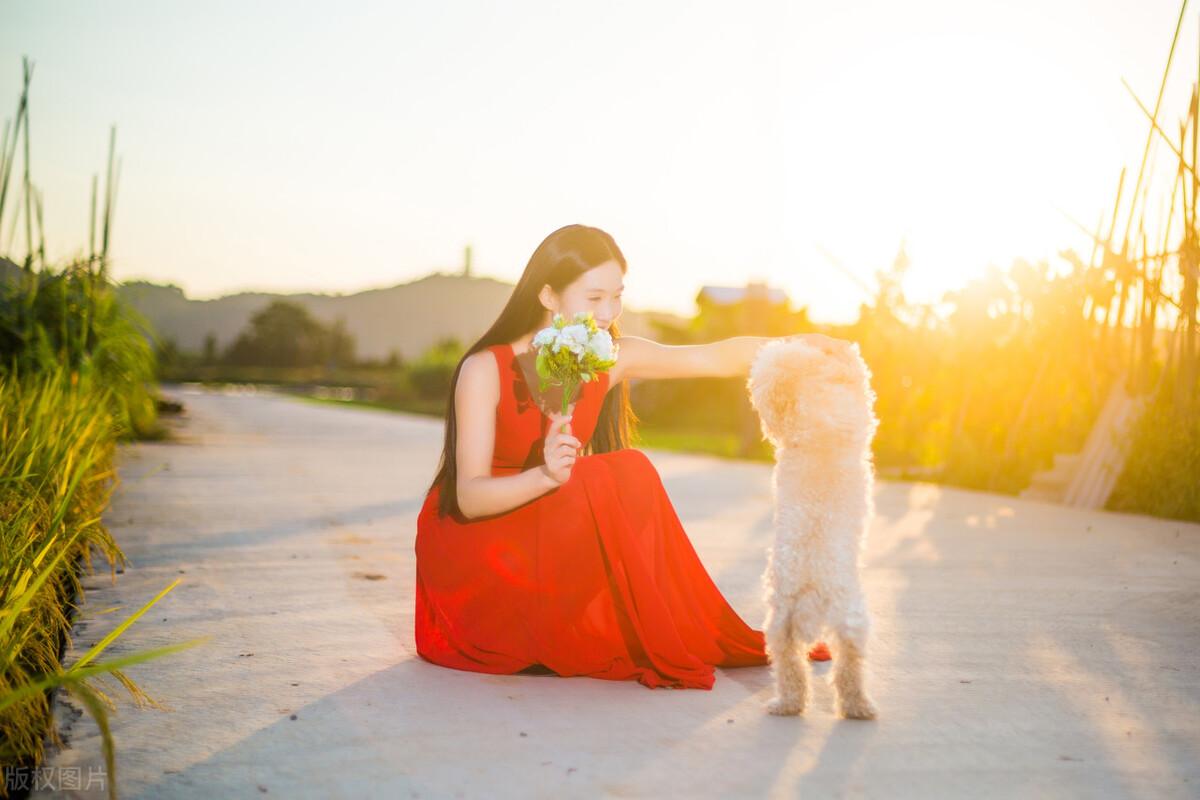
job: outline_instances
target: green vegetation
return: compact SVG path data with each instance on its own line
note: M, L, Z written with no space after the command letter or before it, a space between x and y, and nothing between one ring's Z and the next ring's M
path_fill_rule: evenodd
M254 363L231 363L229 356L237 345L233 345L223 354L208 358L176 352L167 359L160 360L159 379L170 382L200 382L208 385L231 384L259 384L308 393L320 393L323 387L341 387L357 401L368 405L433 415L443 415L453 372L466 349L457 338L447 337L437 341L418 358L410 362L309 363L301 366L281 363L266 355L254 359Z
M115 137L110 137L109 175L97 249L95 188L93 184L93 233L90 255L55 271L46 261L41 222L41 195L30 178L27 100L32 65L26 60L24 85L15 126L6 126L0 153L0 222L4 221L9 184L23 131L25 164L20 202L15 205L11 231L24 213L27 249L21 266L0 258L0 763L4 773L0 793L7 797L42 759L44 739L61 744L51 716L50 691L59 686L74 694L94 716L102 732L110 796L115 797L115 764L107 714L113 702L100 685L101 676L115 677L137 703L156 705L123 671L125 667L200 643L195 640L100 662L96 660L139 617L179 582L171 583L70 665L61 663L70 641L73 614L82 603L81 568L92 569L92 548L103 554L113 570L126 559L100 519L117 481L113 460L117 441L161 437L154 384L155 358L141 320L118 300L106 273L115 190L112 153ZM32 221L36 220L39 235L35 247Z
M92 681L107 672L122 683L137 703L157 704L121 671L126 666L191 646L196 640L93 664L118 635L179 582L171 584L68 667L61 662L82 588L79 579L81 560L91 572L91 547L98 549L114 569L126 559L100 519L115 484L113 457L116 441L127 429L128 404L95 368L70 371L59 364L28 374L0 373L0 554L0 761L7 769L41 762L44 736L60 744L52 719L48 690L61 685L81 700L97 720L103 734L110 787L115 768L106 710L113 701Z
M692 453L699 453L733 459L741 457L739 436L734 433L706 432L693 429L674 430L661 427L647 427L639 430L636 445L640 448L658 449ZM771 455L760 456L760 460L767 460Z
M1147 337L1143 329L1116 325L1119 290L1103 278L1103 262L1090 265L1070 250L1062 254L1066 270L1018 259L1007 271L994 268L930 305L911 303L900 289L909 263L903 252L875 278L877 289L851 326L820 326L821 332L857 342L871 370L880 425L873 447L878 474L887 478L927 480L967 488L1015 494L1029 484L1034 473L1051 465L1055 454L1080 450L1114 382L1124 380L1137 390L1157 392L1153 410L1129 436L1130 456L1108 507L1185 519L1200 519L1198 455L1200 415L1187 411L1197 392L1179 390L1182 326ZM631 399L641 421L639 445L769 462L773 458L745 392L745 378L642 381L631 387ZM173 373L172 379L276 383L312 393L321 385L352 388L338 400L442 417L454 368L464 348L455 340L443 340L410 363L322 369L199 367ZM653 338L668 344L694 344L734 335L784 336L818 329L800 312L757 313L704 305L687 328L661 328Z
M1167 381L1134 426L1130 438L1130 454L1121 477L1107 505L1110 510L1136 512L1151 508L1157 515L1169 518L1200 521L1200 414L1193 413L1189 418L1181 416L1173 401L1175 384Z
M320 365L331 367L343 366L354 363L354 342L345 331L343 322L339 320L327 328L311 316L303 306L285 300L276 300L252 316L248 326L231 345L225 354L223 362L231 366L269 364L284 367L298 367Z

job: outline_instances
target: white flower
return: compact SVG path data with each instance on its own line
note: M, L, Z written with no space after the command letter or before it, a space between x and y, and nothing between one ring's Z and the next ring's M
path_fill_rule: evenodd
M532 346L538 348L552 344L556 341L558 334L558 330L552 327L548 327L542 329L537 333L532 341Z
M581 355L588 344L589 338L589 332L587 326L582 324L573 324L565 327L559 332L556 350L565 348L577 355Z
M570 351L577 356L581 355L584 349L584 345L564 337L560 336L556 341L553 347L554 352L558 352L565 349Z
M583 324L572 324L563 328L561 333L563 337L576 341L582 344L586 344L589 334L587 326Z
M606 361L612 359L613 343L612 338L608 331L604 330L599 330L591 338L587 345L587 349L599 359Z

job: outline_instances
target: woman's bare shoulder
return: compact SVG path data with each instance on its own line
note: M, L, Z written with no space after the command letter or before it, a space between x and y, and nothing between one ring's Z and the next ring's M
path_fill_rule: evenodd
M498 362L491 349L483 349L467 356L464 360L460 370L457 382L457 387L477 395L498 400L500 383L498 368Z
M485 369L494 369L499 362L492 348L484 348L468 355L464 361L464 370L469 365L486 365L482 367L478 366L471 367L476 370Z

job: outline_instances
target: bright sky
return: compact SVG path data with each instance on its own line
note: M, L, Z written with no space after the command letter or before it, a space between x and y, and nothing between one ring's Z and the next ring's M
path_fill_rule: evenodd
M852 320L864 293L824 253L869 283L906 238L912 298L934 299L992 263L1006 267L1015 256L1052 259L1065 246L1087 254L1090 244L1056 208L1091 226L1111 207L1121 167L1128 166L1127 195L1145 145L1147 125L1121 82L1122 76L1152 107L1178 16L1176 0L1039 0L741 4L706 2L512 3L74 2L10 0L0 5L0 117L15 115L23 53L36 61L31 97L33 179L43 189L48 256L54 260L85 248L91 175L104 169L110 123L123 161L114 232L115 276L177 283L195 298L248 289L352 292L461 268L464 245L473 245L475 273L516 281L538 242L563 223L584 222L611 231L629 259L626 306L691 313L699 286L766 279L822 321ZM1189 7L1163 108L1176 132L1196 70L1200 17ZM10 211L0 227L0 252L9 250ZM1170 189L1165 179L1150 194L1153 210ZM1167 151L1156 144L1158 173L1168 175Z

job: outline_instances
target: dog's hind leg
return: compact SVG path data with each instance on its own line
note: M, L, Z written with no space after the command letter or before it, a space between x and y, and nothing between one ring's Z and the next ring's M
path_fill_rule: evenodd
M795 637L795 618L797 611L790 598L776 598L777 603L769 606L764 633L767 653L772 667L776 695L767 703L767 711L777 715L794 715L803 713L809 700L808 664L799 641Z
M844 717L854 719L875 719L877 712L874 703L866 692L864 684L864 661L870 624L860 592L843 621L834 626L838 643L834 651L834 666L833 681L836 692L838 713Z

